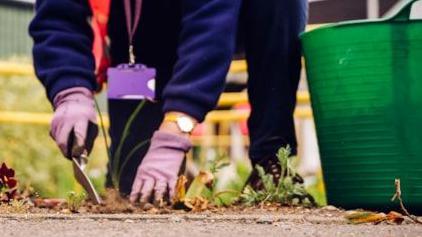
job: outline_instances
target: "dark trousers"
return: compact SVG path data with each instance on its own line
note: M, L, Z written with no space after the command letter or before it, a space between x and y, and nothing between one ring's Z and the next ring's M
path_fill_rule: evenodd
M243 42L248 66L248 95L252 110L248 123L251 144L249 155L253 164L275 155L278 149L282 146L290 145L294 155L296 151L297 145L295 134L293 114L296 103L296 93L300 77L301 63L301 50L299 35L305 28L307 20L307 0L245 0L242 9L240 23L240 37Z
M239 38L244 46L248 67L249 78L248 83L248 91L252 112L248 122L251 143L250 152L250 158L253 164L269 156L274 156L278 148L282 146L290 145L295 154L297 146L294 127L293 113L296 103L296 92L300 76L301 62L301 53L299 35L305 28L307 16L307 0L268 0L264 2L260 0L244 0L240 17ZM130 130L130 135L124 142L121 159L129 159L123 170L120 180L120 191L126 194L130 193L131 187L137 168L146 152L148 146L141 147L132 157L126 157L131 150L139 143L149 139L162 121L161 103L148 103L137 117ZM125 125L130 115L135 109L139 101L116 101L109 101L111 148L113 158ZM168 72L174 65L168 65ZM108 176L108 184L110 184L110 176Z
M149 146L149 142L135 151L132 156L128 157L129 153L139 144L150 139L154 131L157 130L163 119L162 107L161 103L155 103L147 102L136 117L129 130L130 132L127 138L123 141L122 146L119 165L121 170L122 168L119 187L122 194L130 194L132 182L136 174L137 168L145 155ZM123 134L123 131L128 120L140 102L135 100L109 100L108 103L110 122L109 132L111 139L110 150L112 159L109 163L109 168L114 167L117 163L114 158ZM108 187L112 187L110 168L108 171L106 185ZM122 167L125 162L126 164Z

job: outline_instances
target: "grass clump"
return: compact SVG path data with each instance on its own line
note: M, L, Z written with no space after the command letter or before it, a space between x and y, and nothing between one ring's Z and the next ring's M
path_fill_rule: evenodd
M280 172L280 179L278 184L274 184L274 179L272 174L267 174L263 168L258 165L255 167L263 184L263 190L255 190L250 186L248 185L243 192L240 197L242 203L250 206L265 203L277 203L281 205L296 206L300 205L309 207L316 206L314 199L307 191L302 183L296 182L294 178L297 175L295 170L292 166L290 157L291 151L289 146L285 148L280 148L277 153L278 161L281 167Z
M67 198L67 205L69 210L74 213L78 213L80 208L81 208L84 203L86 198L86 194L85 193L81 193L79 194L75 192L71 191L73 192L69 192Z
M31 206L24 200L15 200L15 199L5 203L1 203L0 206L0 213L8 213L6 214L13 213L22 214L30 212L29 211Z
M186 191L186 179L183 175L179 181L176 190L176 198L174 202L176 205L176 209L200 210L204 210L211 206L229 206L234 203L242 204L248 206L272 203L281 205L313 207L317 205L313 197L307 191L303 183L297 181L297 174L291 162L290 156L291 152L290 147L278 149L277 157L280 167L280 179L278 184L274 183L274 179L272 174L267 174L262 166L257 165L256 168L263 185L262 190L255 190L249 185L241 192L236 184L233 189L226 187L222 190L218 190L216 184L218 181L217 176L218 171L229 164L221 161L214 161L210 166L208 171L202 171L193 181Z

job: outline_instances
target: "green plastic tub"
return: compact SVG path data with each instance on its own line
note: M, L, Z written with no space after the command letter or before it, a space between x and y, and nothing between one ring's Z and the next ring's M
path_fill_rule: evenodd
M405 1L398 10L388 18L375 21L354 21L330 25L305 33L301 37L303 45L312 104L315 120L328 201L330 204L346 208L360 208L386 210L398 207L390 201L395 191L394 182L396 177L401 179L402 198L412 212L422 213L422 20L409 20L411 7L416 0Z

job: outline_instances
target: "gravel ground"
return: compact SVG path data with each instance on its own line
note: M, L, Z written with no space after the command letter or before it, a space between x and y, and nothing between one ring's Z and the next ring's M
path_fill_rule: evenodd
M178 215L171 214L165 215L64 215L29 214L0 215L0 236L15 237L29 237L61 236L67 237L80 236L118 237L127 236L161 236L202 236L287 236L291 237L312 236L328 237L333 236L380 236L384 237L413 236L422 236L422 225L417 225L406 222L401 225L373 224L355 225L347 224L345 220L336 216L317 216L300 214L296 215L292 214L284 215L274 213L270 214L247 215L243 214L217 215L213 214L201 215L190 214Z

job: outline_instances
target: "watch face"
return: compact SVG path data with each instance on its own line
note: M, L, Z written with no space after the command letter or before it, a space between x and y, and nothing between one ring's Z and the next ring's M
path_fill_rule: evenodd
M180 117L177 119L177 123L179 127L182 132L189 133L193 131L194 125L191 119L187 117Z

